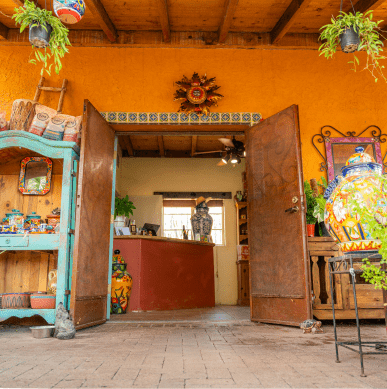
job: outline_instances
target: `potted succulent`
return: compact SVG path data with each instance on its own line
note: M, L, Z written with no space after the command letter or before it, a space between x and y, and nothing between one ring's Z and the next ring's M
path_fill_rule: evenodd
M330 235L325 225L324 220L324 214L326 202L326 199L324 199L323 194L324 193L326 188L327 188L327 182L325 178L321 176L321 181L317 182L318 193L314 195L315 201L316 203L313 211L313 215L316 217L319 229L320 236L330 236Z
M314 196L313 195L313 191L309 182L308 181L304 181L304 191L306 198L306 202L307 206L306 210L307 232L308 236L311 237L315 235L315 225L317 220L315 216L314 215L314 209L316 205L316 200Z
M342 51L346 53L355 53L357 51L365 51L367 56L366 63L363 70L368 69L377 82L379 75L387 82L387 80L383 73L384 66L380 64L380 60L387 58L381 54L383 50L383 43L380 37L380 29L379 25L382 21L374 22L371 10L363 14L359 12L353 13L346 13L340 10L340 15L336 18L332 17L331 23L320 28L322 31L320 35L320 40L325 41L319 48L320 54L330 59L336 52L339 45L341 45ZM356 71L359 60L355 54L353 60L348 62L353 65L353 70Z
M20 25L20 32L24 32L25 28L29 27L29 39L32 44L35 58L30 59L29 62L35 64L38 62L42 62L41 75L45 72L51 76L51 69L53 65L56 73L58 74L62 67L61 59L68 51L67 46L71 46L68 36L69 31L57 17L53 16L51 11L37 7L33 2L26 0L23 7L15 8L15 13L12 18L15 19L15 23Z
M123 227L127 225L127 218L128 220L130 214L133 215L133 210L137 208L134 206L132 201L129 201L128 195L125 196L127 197L122 198L116 197L115 199L114 226L119 227Z

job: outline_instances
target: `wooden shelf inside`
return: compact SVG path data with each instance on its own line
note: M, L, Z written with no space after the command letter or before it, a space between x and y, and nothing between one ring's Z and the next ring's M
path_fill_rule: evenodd
M248 223L248 219L239 219L239 225L246 224Z

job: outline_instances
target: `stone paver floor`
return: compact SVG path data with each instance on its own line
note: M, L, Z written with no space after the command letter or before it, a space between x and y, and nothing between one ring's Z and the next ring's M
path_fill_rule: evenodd
M61 341L54 338L36 339L32 337L28 327L0 326L0 387L63 388L95 387L122 388L140 387L147 388L248 388L387 388L387 355L365 356L366 377L360 377L359 356L355 353L340 347L341 364L335 363L335 351L332 325L324 325L324 334L303 334L301 328L251 323L242 314L238 317L234 316L229 320L216 321L216 316L207 321L173 321L149 320L121 322L116 321L99 326L78 331L75 340ZM363 341L387 340L385 325L379 324L363 324L362 329ZM339 334L341 340L355 339L356 327L352 324L340 325Z

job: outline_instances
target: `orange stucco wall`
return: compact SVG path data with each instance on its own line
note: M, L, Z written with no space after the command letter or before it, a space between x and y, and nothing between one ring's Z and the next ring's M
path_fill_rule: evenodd
M321 126L329 124L345 132L350 130L358 132L371 124L377 125L387 132L387 112L385 105L387 94L387 85L383 81L375 82L368 72L352 72L348 63L350 56L339 53L333 61L319 56L317 51L281 50L185 49L133 49L111 48L72 48L63 62L64 67L59 77L55 75L49 79L49 85L59 86L62 78L69 78L69 85L64 104L64 113L78 115L82 113L82 101L87 97L99 111L166 112L177 111L179 104L173 101L174 83L184 75L191 76L194 71L216 78L224 98L214 110L221 112L259 112L266 118L294 103L299 105L304 174L305 178L319 177L323 174L318 169L321 159L311 145L312 135L318 132ZM0 110L6 110L9 118L12 101L17 98L33 98L39 78L39 67L27 63L30 52L29 47L12 47L0 46ZM56 108L58 95L43 93L41 102Z

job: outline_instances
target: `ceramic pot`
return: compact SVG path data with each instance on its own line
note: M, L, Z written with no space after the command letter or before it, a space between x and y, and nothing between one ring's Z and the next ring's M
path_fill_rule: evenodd
M2 308L5 309L10 309L29 308L30 306L30 293L7 293L2 295Z
M48 223L49 226L53 226L54 230L59 223L60 225L60 215L47 215Z
M191 217L192 233L194 237L196 233L197 234L204 235L210 235L212 227L213 222L213 218L208 213L209 209L205 202L201 202L203 203L198 204L195 209L195 214Z
M315 224L307 224L307 236L310 237L314 237L315 235Z
M39 293L35 293L37 294L32 294L30 297L31 304L31 308L36 309L55 309L56 301L56 296L54 295L47 295Z
M84 0L53 0L53 8L55 13L62 22L68 24L74 24L80 21L83 16L85 12L86 8Z
M120 314L126 313L129 303L133 281L131 276L126 269L127 265L124 261L121 255L119 250L115 250L113 258L112 269L111 292L111 313Z
M375 219L387 216L387 189L382 184L382 165L376 163L370 155L364 152L363 147L356 147L355 152L348 160L342 170L342 175L335 178L328 186L323 197L327 199L324 215L324 222L330 234L338 243L343 252L373 252L379 250L380 246L380 241L372 238L369 231L368 226L365 222L361 220L361 216L351 209L350 205L348 204L349 200L354 200L359 204L373 209L375 213Z
M57 271L58 270L54 269L49 272L48 277L47 292L53 295L57 294L56 293L57 287Z
M34 26L29 28L29 40L32 45L39 48L44 48L48 46L52 29L51 25L50 25L46 23L45 25L46 29L41 25Z
M359 36L351 26L350 28L346 28L339 38L342 51L346 53L351 53L358 50L358 47L360 43L360 39Z

